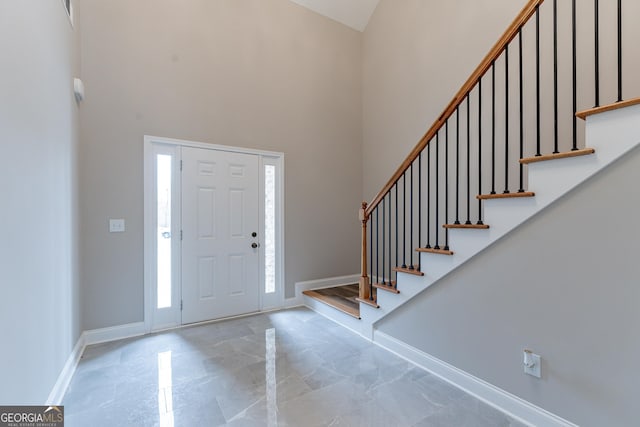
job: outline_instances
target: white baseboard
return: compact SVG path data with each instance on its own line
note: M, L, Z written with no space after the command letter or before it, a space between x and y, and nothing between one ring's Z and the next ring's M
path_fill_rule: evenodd
M474 376L390 336L382 332L374 331L374 343L424 369L456 387L459 388L491 406L528 425L538 427L579 427L570 422Z
M104 328L85 331L83 334L85 342L85 345L90 345L112 341L121 339L134 337L143 335L147 333L144 322L138 322L117 326Z
M351 274L353 275L340 276L320 279L307 281L297 282L295 284L295 297L286 299L285 304L286 307L302 306L304 303L302 292L308 290L326 288L346 284L355 283L359 283L360 278L360 274Z
M47 405L60 405L62 401L84 351L86 346L115 340L143 335L146 333L144 322L140 322L125 325L100 329L85 331L82 333L67 360L45 403Z
M300 306L304 305L302 299L297 297L293 297L291 298L285 298L283 307L286 308L300 307Z
M45 405L61 405L65 394L78 364L86 346L84 335L84 333L82 333L67 360L58 378L45 403Z
M319 279L307 281L303 281L295 283L296 294L301 293L302 291L314 289L320 289L344 284L359 283L360 274L353 274L351 275L341 276Z

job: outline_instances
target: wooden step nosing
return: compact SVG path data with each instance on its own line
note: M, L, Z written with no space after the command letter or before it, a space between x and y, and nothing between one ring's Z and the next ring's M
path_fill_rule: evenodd
M424 248L418 248L414 250L418 251L416 252L429 253L441 255L453 255L454 253L453 251L449 250L442 249Z
M505 193L487 194L477 195L476 198L480 200L498 199L513 198L518 198L535 197L535 192L519 192Z
M424 276L424 273L419 270L418 270L415 265L413 270L408 269L410 268L394 267L393 269L394 271L409 274L420 276Z
M640 97L631 99L593 108L577 112L575 114L576 117L585 120L589 116L627 107L635 105L640 104Z
M520 159L520 164L528 164L545 161L567 158L589 155L595 153L595 149L591 148L582 149L566 152L557 153L545 155L531 157Z
M450 229L489 229L490 227L489 225L485 224L443 224L443 228Z

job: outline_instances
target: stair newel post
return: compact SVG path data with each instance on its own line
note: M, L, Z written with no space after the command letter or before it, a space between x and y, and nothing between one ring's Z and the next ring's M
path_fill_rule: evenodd
M367 202L362 202L361 208L359 211L359 218L362 223L362 236L361 259L361 275L359 285L359 299L366 300L370 299L370 282L367 273L367 229L368 215L366 214Z

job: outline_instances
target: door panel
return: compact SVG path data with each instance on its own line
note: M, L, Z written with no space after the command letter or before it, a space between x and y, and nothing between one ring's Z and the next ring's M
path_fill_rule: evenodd
M232 296L242 295L246 293L247 289L247 284L244 276L245 266L245 257L242 255L231 255L229 258L229 270L230 274L229 287L229 295Z
M215 298L215 285L216 257L200 257L198 261L198 282L199 298L200 300L208 298Z
M190 323L258 311L260 306L259 261L259 250L251 246L256 240L252 235L259 228L259 159L257 155L234 153L222 151L182 147L183 168L182 179L182 298L183 302L182 323Z
M201 239L215 239L216 237L215 229L216 221L214 215L217 211L215 204L216 196L216 190L213 188L204 188L198 188L197 203L198 218L197 225L197 237Z

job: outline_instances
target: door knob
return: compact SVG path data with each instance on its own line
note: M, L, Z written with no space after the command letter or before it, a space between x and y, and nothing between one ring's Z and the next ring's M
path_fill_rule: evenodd
M259 247L259 244L255 242L251 244L251 247L255 249Z
M255 238L256 236L257 238L257 232L253 232L252 231L251 236Z

